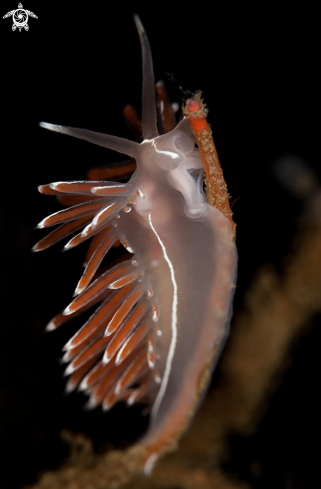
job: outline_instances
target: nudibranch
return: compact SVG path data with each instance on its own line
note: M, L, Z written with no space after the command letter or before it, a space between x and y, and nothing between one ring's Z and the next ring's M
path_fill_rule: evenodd
M149 429L140 442L146 471L150 471L156 458L171 447L188 425L198 405L228 333L235 279L237 257L234 239L235 230L226 186L200 94L186 101L181 121L176 125L175 115L162 82L158 82L155 90L152 60L149 43L139 18L134 16L142 47L143 68L142 119L138 120L132 107L126 106L124 114L136 131L142 130L142 142L138 142L76 128L40 123L41 127L82 139L129 156L131 160L126 165L92 170L88 181L57 182L38 187L41 193L58 196L61 203L71 206L44 219L38 224L38 228L59 226L33 247L34 252L45 249L62 239L74 234L63 249L68 250L91 238L83 274L76 288L74 300L47 325L49 332L95 305L96 309L82 327L65 345L63 360L68 364L65 374L70 376L66 388L68 392L77 388L90 396L86 407L91 408L101 405L103 410L109 410L117 401L148 404L150 411ZM100 271L100 264L110 248L120 242L127 251L116 264ZM134 172L127 183L121 183L123 174L130 169ZM109 172L115 181L103 180ZM203 189L205 171L206 195Z

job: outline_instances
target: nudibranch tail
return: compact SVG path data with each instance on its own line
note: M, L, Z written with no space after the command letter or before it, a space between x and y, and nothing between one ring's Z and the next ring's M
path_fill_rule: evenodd
M86 255L83 274L77 285L72 302L46 326L46 331L53 331L77 316L96 307L80 329L64 346L63 362L68 363L64 374L70 376L66 386L66 393L77 388L89 396L86 407L90 409L100 406L106 411L119 401L125 401L128 406L138 402L147 404L151 416L148 430L139 443L142 464L147 474L158 457L172 446L188 425L198 405L228 333L237 261L234 239L234 226L225 183L200 94L188 100L183 110L184 118L176 125L175 111L170 103L163 82L157 82L155 91L152 57L148 40L139 18L134 16L141 44L143 61L143 83L142 122L133 106L125 106L124 115L138 137L143 136L141 143L86 130L41 123L41 127L82 139L130 156L130 160L107 167L90 169L88 181L56 182L38 187L41 193L56 196L59 202L67 207L42 220L37 227L42 228L58 225L56 229L34 246L33 251L43 250L63 239L68 238L63 250L69 250L92 238ZM112 247L118 247L118 259L104 267L102 262ZM207 199L203 189L204 168L206 175ZM120 184L127 177L130 181Z

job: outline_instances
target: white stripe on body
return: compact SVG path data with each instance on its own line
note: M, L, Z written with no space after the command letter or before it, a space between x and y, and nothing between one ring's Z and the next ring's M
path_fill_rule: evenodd
M172 318L171 321L172 336L171 340L168 354L166 362L165 370L161 385L154 404L151 413L151 417L155 418L166 389L168 381L172 366L172 361L174 356L177 340L177 305L178 301L177 296L177 284L175 279L175 275L173 266L167 254L166 249L164 244L161 240L154 227L151 218L151 214L149 214L149 220L150 226L158 241L161 247L166 261L168 265L170 272L171 279L173 286Z

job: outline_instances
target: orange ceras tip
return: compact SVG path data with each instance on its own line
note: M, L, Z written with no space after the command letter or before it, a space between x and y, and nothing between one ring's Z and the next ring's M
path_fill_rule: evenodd
M185 105L182 109L189 122L199 149L206 177L205 179L206 191L209 204L221 211L226 218L231 222L233 239L235 234L235 225L232 218L232 213L229 202L229 196L214 142L209 124L207 122L205 109L206 105L201 97L202 93L198 91L192 98L187 100Z

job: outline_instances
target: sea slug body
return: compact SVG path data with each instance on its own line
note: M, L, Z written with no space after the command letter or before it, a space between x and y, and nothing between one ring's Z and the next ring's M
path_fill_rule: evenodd
M138 132L141 127L143 139L141 143L86 130L41 123L44 128L79 138L124 154L131 158L127 166L134 170L127 184L121 182L124 166L112 169L115 181L107 181L100 177L95 180L53 183L38 187L41 193L58 196L60 201L71 206L42 220L37 227L42 228L58 225L55 230L33 247L34 251L43 250L64 238L74 235L64 247L68 250L92 237L86 259L85 270L76 288L74 300L47 325L50 332L96 304L96 309L82 327L65 345L63 360L68 364L65 374L70 376L66 388L68 392L78 388L90 396L86 407L93 408L100 405L106 411L119 401L148 404L150 410L150 425L140 442L145 473L149 473L158 456L167 450L188 426L227 336L235 281L237 256L234 240L234 227L225 183L199 93L186 102L181 121L176 125L173 109L169 102L162 81L156 85L158 114L156 108L156 99L152 61L149 44L139 18L134 16L143 52L143 99L141 124L130 108L126 107L127 118ZM121 260L103 271L99 267L110 248L120 242L127 251ZM207 196L203 190L204 170L206 174ZM96 170L99 177L104 171Z

